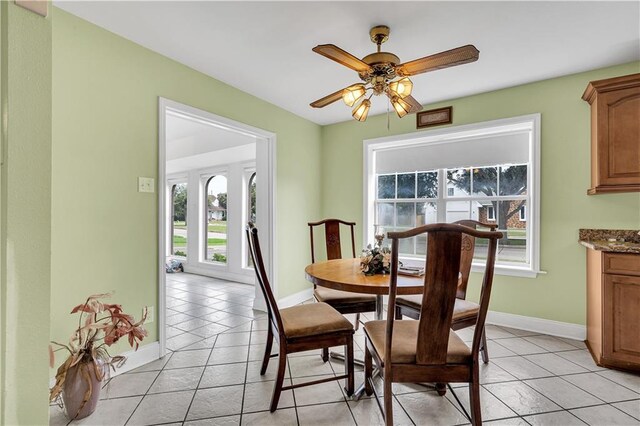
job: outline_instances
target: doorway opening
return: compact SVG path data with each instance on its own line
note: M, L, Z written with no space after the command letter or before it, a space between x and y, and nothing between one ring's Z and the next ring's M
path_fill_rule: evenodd
M264 301L256 285L255 272L249 258L244 228L248 220L256 223L267 248L266 265L274 283L275 179L275 134L160 97L159 104L159 176L158 180L159 236L159 299L158 308L160 356L168 349L172 351L212 346L217 334L245 325L264 313Z

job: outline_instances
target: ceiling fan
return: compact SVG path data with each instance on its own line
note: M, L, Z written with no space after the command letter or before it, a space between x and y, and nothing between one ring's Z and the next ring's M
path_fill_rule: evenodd
M376 26L370 29L370 38L377 46L377 52L368 55L360 59L332 44L318 45L311 50L339 63L357 72L360 78L364 83L356 83L326 96L310 104L313 108L322 108L342 98L345 103L351 107L371 90L371 95L361 101L352 111L352 116L359 121L365 121L367 117L371 104L370 98L374 95L380 95L385 94L390 100L399 117L403 117L409 113L413 113L421 110L422 106L411 94L413 84L408 77L422 73L473 62L479 59L479 51L472 45L467 45L407 62L401 63L399 58L395 54L387 52L381 52L381 44L388 40L390 29L386 26Z

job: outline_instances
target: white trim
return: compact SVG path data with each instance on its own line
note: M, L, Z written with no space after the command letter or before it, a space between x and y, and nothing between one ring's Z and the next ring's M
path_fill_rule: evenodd
M374 202L369 202L376 199L375 184L375 161L376 151L383 149L391 149L399 145L406 146L421 144L440 144L452 141L458 141L489 134L509 134L526 130L531 131L533 138L529 144L528 191L530 197L529 206L529 219L527 229L527 239L532 243L527 245L527 252L530 263L527 268L520 268L501 265L496 265L495 274L501 274L535 278L540 271L540 139L540 125L541 115L539 113L526 115L438 129L402 134L386 137L363 140L363 218L364 230L362 243L363 247L373 241L373 234Z
M491 206L487 205L486 208L486 217L487 221L491 221L495 222L495 209L492 204ZM493 214L489 214L490 211Z
M268 273L270 282L274 283L274 291L277 295L277 245L275 236L277 235L276 222L276 151L277 137L274 133L171 100L158 96L158 121L159 125L158 150L158 182L163 182L162 188L166 180L166 114L184 117L235 132L251 136L256 138L256 168L260 177L257 182L259 186L258 197L258 207L261 212L257 219L264 248L265 266ZM159 190L158 197L158 270L158 332L161 357L166 353L166 313L165 268L167 240L166 235L166 192ZM254 304L254 309L263 309L264 302L261 294L256 285Z
M284 308L297 305L312 298L313 296L313 290L314 289L310 288L293 294L278 300L278 304L279 308Z
M540 318L523 316L515 314L506 313L493 311L489 311L486 320L487 324L502 326L554 336L567 338L582 341L586 340L586 326L577 324L562 322Z

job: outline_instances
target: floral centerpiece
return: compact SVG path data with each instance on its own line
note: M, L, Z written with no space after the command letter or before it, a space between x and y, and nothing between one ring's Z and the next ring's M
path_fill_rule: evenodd
M50 402L56 401L65 406L68 418L79 419L90 415L95 409L99 396L101 383L111 368L114 370L125 362L126 358L122 356L111 356L106 349L126 336L130 346L136 349L148 332L142 327L148 313L145 307L141 320L136 322L134 317L123 312L121 305L104 303L100 300L106 298L111 294L99 294L88 297L86 301L72 309L71 314L79 313L78 326L67 345L51 342L59 348L55 350L49 345L50 365L53 369L55 358L54 352L65 349L69 355L57 371L55 385L50 390Z
M381 247L379 246L373 247L369 244L366 249L363 249L360 259L360 269L365 275L384 274L388 274L390 270L391 250L387 247Z

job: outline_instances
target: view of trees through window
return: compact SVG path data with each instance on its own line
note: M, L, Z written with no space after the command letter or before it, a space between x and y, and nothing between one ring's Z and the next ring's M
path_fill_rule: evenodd
M520 213L526 209L528 172L526 163L517 165L499 165L487 167L476 167L445 169L407 173L377 174L375 223L384 227L385 231L404 230L430 223L443 222L452 222L464 219L473 219L481 222L498 225L498 229L504 232L505 236L499 243L497 260L508 263L525 264L529 263L527 248L527 223L526 216ZM424 255L426 251L426 237L418 237L410 240L404 240L399 249L403 255ZM476 258L486 258L486 244L482 241L477 241ZM443 189L444 194L440 194L439 179L445 179Z
M205 260L223 263L227 263L227 178L223 175L217 175L209 178L206 184L206 217Z
M171 254L178 256L187 257L187 184L184 183L172 185L172 214L173 218L172 235L172 245Z

